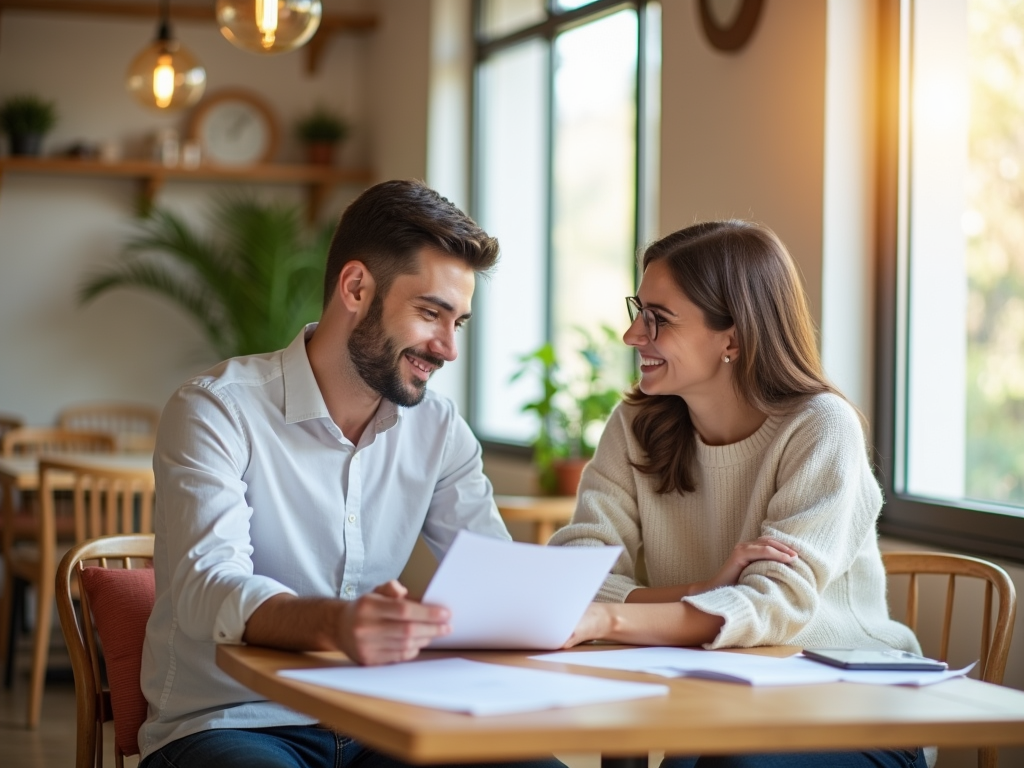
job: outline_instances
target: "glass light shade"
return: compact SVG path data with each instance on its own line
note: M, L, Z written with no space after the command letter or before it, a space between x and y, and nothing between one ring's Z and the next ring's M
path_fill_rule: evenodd
M128 70L126 85L129 92L143 105L163 110L174 110L189 107L200 99L205 89L206 81L205 70L191 53L176 41L157 39L135 57Z
M286 52L304 45L313 35L319 26L322 15L321 0L216 0L216 16L222 35L238 48L255 53L270 54Z

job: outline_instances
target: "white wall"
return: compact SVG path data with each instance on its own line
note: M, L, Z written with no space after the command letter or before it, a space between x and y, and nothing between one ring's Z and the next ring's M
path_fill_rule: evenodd
M814 0L765 3L760 23L747 47L735 54L717 52L704 40L695 2L667 2L663 4L663 55L660 230L664 235L698 220L728 217L751 218L772 227L786 244L802 271L814 318L821 318L821 271L823 188L826 3Z
M213 362L195 326L179 310L157 297L126 291L112 292L85 308L77 306L76 289L87 272L115 257L133 224L135 184L123 179L7 174L0 189L0 410L21 414L29 423L49 423L64 404L88 399L124 399L162 405L178 382ZM412 0L385 0L367 6L380 12L379 28L363 36L341 35L328 44L316 76L306 76L303 52L265 58L239 51L222 39L212 23L175 23L176 36L206 65L209 93L228 86L253 89L271 104L279 119L283 140L279 160L298 161L300 151L291 135L294 118L320 102L352 118L356 128L340 159L341 164L372 166L376 178L424 177L426 165L427 4ZM154 114L135 104L122 85L131 58L154 37L155 22L104 17L5 11L0 26L0 98L27 91L56 102L61 121L45 142L48 153L77 140L122 142L129 151L160 126L173 125L183 130L188 116ZM230 189L221 184L168 182L157 201L199 223L212 198ZM327 200L321 215L326 222L334 219L360 187L343 187ZM257 189L261 196L303 203L304 190L289 186L264 186Z

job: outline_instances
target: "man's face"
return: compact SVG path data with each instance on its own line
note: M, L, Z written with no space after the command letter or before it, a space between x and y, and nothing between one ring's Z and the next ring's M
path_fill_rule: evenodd
M359 374L372 390L400 406L411 407L422 401L430 375L447 361L454 361L458 355L455 334L469 318L475 279L475 272L461 260L432 249L422 249L418 256L418 273L398 275L385 296L375 294L367 314L352 333L348 341L349 354Z

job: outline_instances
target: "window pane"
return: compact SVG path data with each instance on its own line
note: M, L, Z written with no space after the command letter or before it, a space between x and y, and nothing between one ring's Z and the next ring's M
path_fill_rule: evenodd
M534 381L508 382L518 366L516 358L539 347L545 340L547 223L546 142L547 49L544 40L534 39L490 57L478 69L478 184L477 221L500 241L502 256L492 280L478 280L473 323L475 345L474 424L480 437L519 441L531 440L535 427L533 420L520 413L521 404L537 396Z
M588 4L595 0L557 0L555 3L555 8L560 11L572 10Z
M581 339L577 327L596 333L605 324L621 335L628 323L623 297L634 293L636 192L636 94L638 33L636 12L628 9L559 35L555 44L553 202L553 314L555 347L569 376L585 367L578 353ZM630 352L622 345L616 371L618 380L624 387L631 373Z
M488 40L508 34L544 21L547 15L544 0L481 0L479 20L481 35Z
M909 189L909 257L906 275L906 490L913 494L953 500L966 498L1024 506L1024 248L1024 177L1020 174L1024 161L1024 100L1024 5L996 0L931 0L915 3L913 20Z

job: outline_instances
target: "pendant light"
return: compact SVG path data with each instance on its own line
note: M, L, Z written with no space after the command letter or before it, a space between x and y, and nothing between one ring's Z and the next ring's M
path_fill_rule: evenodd
M261 54L275 54L289 51L304 45L313 35L319 26L322 15L322 6L320 0L216 0L216 16L222 35L239 49Z
M128 70L126 86L129 92L143 105L163 110L174 110L191 106L201 98L206 84L206 72L191 53L172 37L169 20L169 0L160 0L160 20L156 39L138 54L132 62Z

